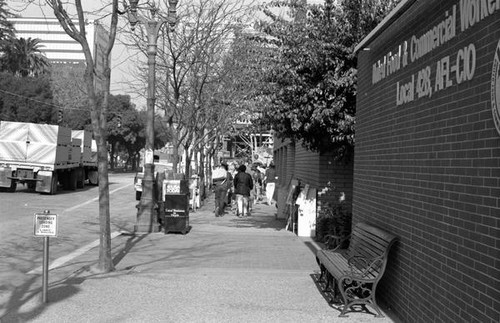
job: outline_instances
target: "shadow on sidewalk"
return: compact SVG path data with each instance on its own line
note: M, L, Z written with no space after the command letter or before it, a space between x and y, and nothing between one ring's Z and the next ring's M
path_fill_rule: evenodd
M72 282L68 282L66 278L65 279L50 283L50 278L47 293L47 300L49 303L43 303L42 297L43 293L41 275L27 275L28 278L20 285L14 287L11 292L7 302L2 305L4 313L0 318L0 322L26 322L42 313L51 303L59 302L71 297L79 292L80 289Z
M277 231L281 231L286 230L286 220L284 219L276 218L277 211L276 207L261 203L254 204L250 213L250 216L242 217L236 217L236 207L227 206L223 217L215 217L214 210L214 200L213 196L209 196L205 201L205 204L195 212L190 213L190 222L192 226L209 224L222 227L233 228L244 228L265 229L269 229Z
M123 248L120 250L118 252L113 258L113 265L116 267L120 262L130 251L135 245L145 238L148 234L144 234L137 236L134 234L125 234L130 236L129 237L126 242ZM124 234L122 233L122 235L126 235Z
M325 278L320 279L320 273L315 273L310 275L311 279L314 283L319 292L323 297L330 307L336 311L331 314L335 316L337 311L339 316L344 306L342 297L337 289L336 294L333 290L333 286L326 287ZM372 309L372 308L363 304L356 304L351 307L346 313L347 315L352 314L360 314L364 317L365 315L367 320L371 319L371 316L375 321L376 317L376 313ZM387 313L388 309L383 306L380 307L386 317L389 315Z

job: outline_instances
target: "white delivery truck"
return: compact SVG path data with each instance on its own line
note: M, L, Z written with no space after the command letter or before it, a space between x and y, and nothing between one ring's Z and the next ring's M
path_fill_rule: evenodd
M83 187L83 183L87 180L90 185L97 185L98 183L97 151L96 141L92 139L92 132L85 130L72 130L72 139L75 143L74 148L79 147L80 149L80 157L79 161L80 171L84 173L78 178L83 180L82 182L78 181L78 188ZM78 145L78 139L82 142Z
M84 185L86 179L92 184L97 184L97 159L92 154L92 144L91 133L87 131L72 133L71 129L62 126L19 122L0 121L0 188L4 190L15 191L18 183L27 184L28 188L33 189L38 192L52 194L56 194L59 184L65 189L73 190Z

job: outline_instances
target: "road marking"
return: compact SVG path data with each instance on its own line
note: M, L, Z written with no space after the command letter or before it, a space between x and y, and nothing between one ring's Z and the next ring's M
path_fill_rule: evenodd
M81 207L94 202L98 200L99 198L100 197L95 197L97 198L94 198L85 202L70 208L63 211L63 213L68 212L70 212ZM109 192L109 194L112 194L118 191L128 187L132 185L130 184L123 186L115 189Z
M49 266L49 271L56 268L60 267L69 261L81 255L98 246L100 242L100 238L76 250L65 256L59 258L53 261ZM42 266L34 269L26 274L41 274L43 270ZM116 231L111 233L111 240L123 232Z
M49 271L56 268L60 267L69 261L81 255L98 246L100 242L99 238L97 240L91 243L78 249L67 255L59 258L52 262L49 266ZM98 197L97 197L90 200L70 208L63 211L62 213L69 212L76 209L80 208L85 205L92 203L98 200ZM43 270L42 266L34 269L27 273L29 274L41 274ZM117 188L109 192L109 194L112 194L123 189L132 186L130 184ZM123 233L122 232L116 231L111 233L111 239Z

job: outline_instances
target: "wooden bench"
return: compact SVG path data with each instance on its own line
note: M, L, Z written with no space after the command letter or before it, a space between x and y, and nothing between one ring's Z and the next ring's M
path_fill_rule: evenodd
M335 299L337 295L337 289L339 290L343 299L343 307L339 316L343 317L347 316L346 313L353 305L369 305L375 309L378 314L376 317L384 317L376 302L375 295L377 285L384 273L390 248L394 244L398 237L378 228L369 225L365 223L357 223L353 228L351 234L345 239L350 238L349 247L346 249L339 249L344 239L334 236L329 237L337 240L335 249L328 250L324 249L317 252L316 258L321 270L320 280L325 280L325 292L332 285Z

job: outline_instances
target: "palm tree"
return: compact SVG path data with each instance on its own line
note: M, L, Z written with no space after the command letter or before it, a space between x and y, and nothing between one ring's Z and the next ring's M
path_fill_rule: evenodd
M23 77L30 76L35 76L43 74L49 71L50 64L47 58L42 53L40 49L43 45L40 45L41 39L23 38L14 39L7 44L5 44L1 50L3 52L0 58L0 66L2 66L6 69L15 74L20 75Z

